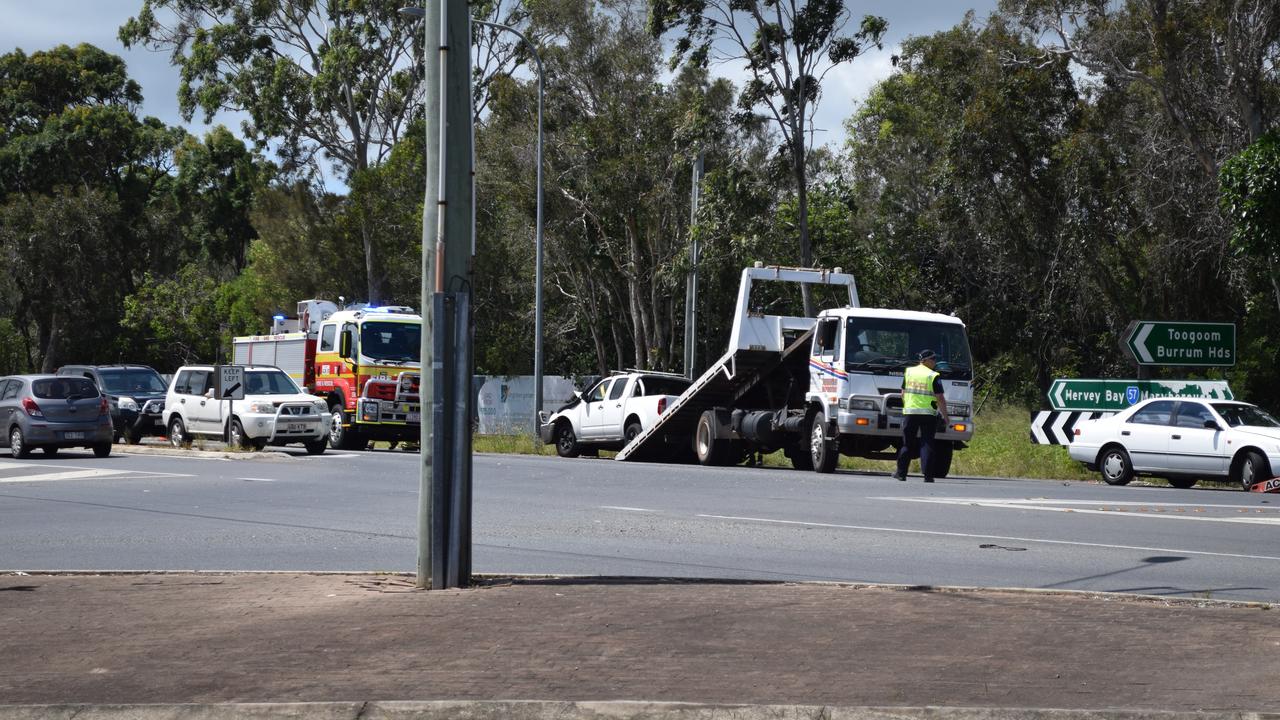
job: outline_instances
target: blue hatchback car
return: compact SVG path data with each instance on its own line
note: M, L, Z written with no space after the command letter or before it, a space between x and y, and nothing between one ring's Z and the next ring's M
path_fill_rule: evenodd
M92 449L96 457L107 457L112 450L113 428L108 401L99 391L95 383L88 378L47 375L22 375L0 378L0 418L4 423L5 433L0 442L7 445L14 459L28 457L35 448L42 448L46 455L55 455L61 448L83 447Z

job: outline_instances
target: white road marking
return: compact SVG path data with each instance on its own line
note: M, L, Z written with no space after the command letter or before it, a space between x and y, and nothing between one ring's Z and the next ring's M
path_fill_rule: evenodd
M1082 500L1023 499L1013 500L986 498L877 497L868 499L988 507L1002 509L1021 509L1068 513L1104 515L1113 517L1167 519L1222 523L1280 525L1280 513L1270 517L1242 516L1219 517L1180 513L1157 512L1153 513L1124 510L1094 509L1081 506L1114 507L1144 507L1189 508L1210 508L1242 510L1257 509L1246 506L1222 504L1118 502Z
M363 454L353 453L334 453L326 452L320 457L327 458L356 458L363 457Z
M15 468L58 468L61 472L52 472L0 477L0 484L86 479L109 477L116 479L127 479L193 477L187 474L169 473L129 470L120 470L78 467L63 465L28 463L0 463L0 472Z
M622 506L601 506L601 509L603 509L638 512L656 512L655 510L642 508Z
M275 482L275 479L267 478L240 477L239 480L257 482Z
M995 540L1128 550L1151 552L1276 561L1280 561L1280 557L1272 556L1213 552L1181 549L1083 542L1021 537L881 527L823 523L764 518L699 514L701 518L842 529L859 530L878 532Z

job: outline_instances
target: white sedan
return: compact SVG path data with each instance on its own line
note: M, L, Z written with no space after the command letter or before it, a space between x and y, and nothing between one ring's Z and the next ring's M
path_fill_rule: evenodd
M1248 403L1202 399L1153 398L1140 402L1114 416L1076 423L1069 451L1070 457L1101 473L1103 480L1112 485L1125 485L1136 475L1164 476L1174 487L1189 488L1199 479L1223 479L1239 483L1246 489L1273 476L1272 468L1280 467L1280 422L1263 410Z

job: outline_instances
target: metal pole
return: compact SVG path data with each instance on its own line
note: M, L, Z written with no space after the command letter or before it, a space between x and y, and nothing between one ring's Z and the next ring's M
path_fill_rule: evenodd
M472 466L469 437L472 428L469 420L476 399L470 392L472 370L466 344L457 342L456 337L467 337L469 323L463 312L471 305L473 256L472 135L474 113L470 96L471 78L471 21L468 0L440 0L446 11L441 18L442 44L449 52L444 59L442 71L442 88L443 147L449 149L441 177L442 194L449 201L440 208L444 219L442 226L443 269L438 272L441 291L453 297L450 332L453 338L443 377L450 386L445 422L450 424L449 475L436 475L448 484L451 503L469 503ZM469 557L471 538L466 522L450 528L448 557ZM448 587L467 586L471 579L466 567L458 565L447 568ZM464 519L470 512L470 507L462 509Z
M539 414L543 407L543 281L543 244L544 236L543 203L544 196L543 171L543 133L544 77L542 61L535 45L520 31L508 25L473 19L474 23L512 32L528 47L535 61L537 72L537 130L536 153L536 221L535 244L535 346L534 369L535 382L534 395L533 434L537 435L539 428Z
M452 420L455 432L452 438L452 455L456 459L451 468L448 545L446 584L449 588L469 585L470 573L466 560L470 553L470 483L468 464L457 460L470 457L470 404L462 401L462 396L455 394ZM453 353L456 360L453 380L455 392L470 385L469 341L470 335L470 305L467 291L450 294L454 300L451 333L453 344Z
M696 222L698 208L704 156L700 151L695 160L692 173L690 232L692 242L690 256L691 267L687 282L685 318L685 375L691 380L695 378L697 307L698 283L698 267L700 251L699 242L692 228Z
M435 521L443 488L436 486L434 469L435 459L448 460L435 446L436 430L446 430L437 420L435 408L437 394L446 390L438 381L437 368L444 360L435 348L437 322L443 322L444 317L437 314L436 294L438 283L443 217L440 205L443 193L442 172L444 167L443 78L443 61L447 48L443 46L442 18L444 10L442 2L439 12L428 12L422 8L402 8L402 15L423 19L423 59L425 175L420 292L423 322L420 345L420 400L421 406L417 568L416 586L420 588L442 587L444 569L440 558L443 548L436 540L436 535L442 528Z

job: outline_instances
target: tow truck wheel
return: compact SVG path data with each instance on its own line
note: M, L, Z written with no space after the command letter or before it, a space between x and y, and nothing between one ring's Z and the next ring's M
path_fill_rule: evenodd
M795 469L803 471L810 471L814 469L810 452L807 445L802 442L800 442L788 447L785 451L786 456L790 459L792 464Z
M809 437L809 450L813 469L819 473L830 473L834 471L838 458L838 452L835 441L826 438L826 423L825 414L821 411L816 411L811 418Z
M954 449L954 446L951 441L941 441L934 444L932 456L933 477L938 478L947 478L951 467Z
M700 464L711 466L725 465L728 442L716 437L716 428L717 422L714 411L708 409L700 416L695 435L694 450Z
M348 450L364 450L367 443L354 428L344 427L344 408L335 402L330 408L329 446L337 449Z

